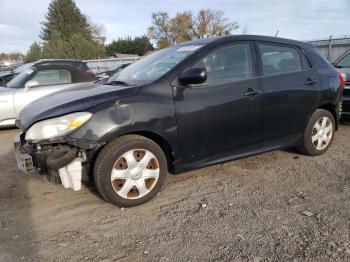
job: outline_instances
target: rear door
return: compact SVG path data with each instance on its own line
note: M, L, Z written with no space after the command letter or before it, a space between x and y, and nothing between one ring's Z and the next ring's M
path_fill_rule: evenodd
M63 90L72 86L72 77L70 71L66 69L58 68L51 69L42 69L37 71L34 75L29 81L37 81L39 84L39 86L28 89L24 88L21 88L17 90L14 96L14 104L15 110L17 115L29 104L34 101L49 94L59 91Z
M205 83L198 85L193 85L179 88L175 86L174 96L179 139L182 153L182 160L184 165L191 162L213 157L224 154L227 152L260 142L261 128L261 99L259 83L255 65L256 59L253 42L233 42L219 47L203 56L199 61L194 61L193 65L186 68L205 68L208 76Z
M263 91L263 111L262 134L263 141L284 139L286 136L299 134L303 132L309 117L313 110L319 98L319 79L314 68L312 68L302 51L296 46L262 42L256 42L257 46L260 68L261 80Z

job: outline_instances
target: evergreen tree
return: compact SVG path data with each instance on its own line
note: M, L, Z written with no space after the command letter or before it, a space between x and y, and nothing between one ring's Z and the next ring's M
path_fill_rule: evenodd
M50 41L56 32L60 38L65 41L69 40L74 34L80 34L84 37L88 39L92 39L92 32L90 26L87 21L87 19L81 12L73 0L53 0L49 5L47 14L45 15L46 21L42 22L42 28L41 39L45 42Z
M106 46L106 54L110 56L112 56L117 53L130 54L135 54L141 56L148 52L149 51L154 49L148 38L145 36L140 36L142 37L137 37L133 39L130 37L124 38L120 38L117 40L112 41L109 45Z
M39 43L35 42L30 46L30 48L27 53L24 59L25 64L26 63L33 62L42 58L43 54L42 52L42 48Z
M90 24L86 16L82 13L73 0L53 0L50 4L46 15L46 19L42 24L41 38L43 41L43 56L46 58L65 58L88 59L92 59L104 56L104 46L100 44L94 39L95 25Z

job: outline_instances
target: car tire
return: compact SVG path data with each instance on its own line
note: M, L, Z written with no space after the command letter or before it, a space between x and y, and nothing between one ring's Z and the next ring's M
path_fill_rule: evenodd
M317 109L312 115L310 119L304 132L303 140L303 144L297 148L301 153L312 156L320 155L327 151L333 141L335 133L335 120L333 116L329 111L322 109Z
M167 173L167 160L163 151L159 145L150 139L137 135L126 135L116 139L103 148L97 157L94 167L94 182L97 189L105 200L121 207L129 207L141 204L153 198L160 190L165 180Z

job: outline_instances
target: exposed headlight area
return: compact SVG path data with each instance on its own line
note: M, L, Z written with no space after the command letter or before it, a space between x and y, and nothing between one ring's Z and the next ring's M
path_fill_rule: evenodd
M92 114L88 112L78 112L74 113L55 118L44 120L37 123L30 127L26 133L25 140L30 141L35 141L49 139L62 136L78 128L86 123L92 116Z

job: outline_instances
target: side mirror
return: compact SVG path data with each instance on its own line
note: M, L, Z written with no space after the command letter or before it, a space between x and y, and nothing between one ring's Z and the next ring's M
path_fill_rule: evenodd
M28 80L30 81L26 82L25 87L26 91L27 91L32 88L35 87L39 86L39 83L35 80Z
M179 83L185 86L187 85L196 84L200 84L205 82L207 78L207 73L206 69L202 68L191 68L182 72L178 79Z

